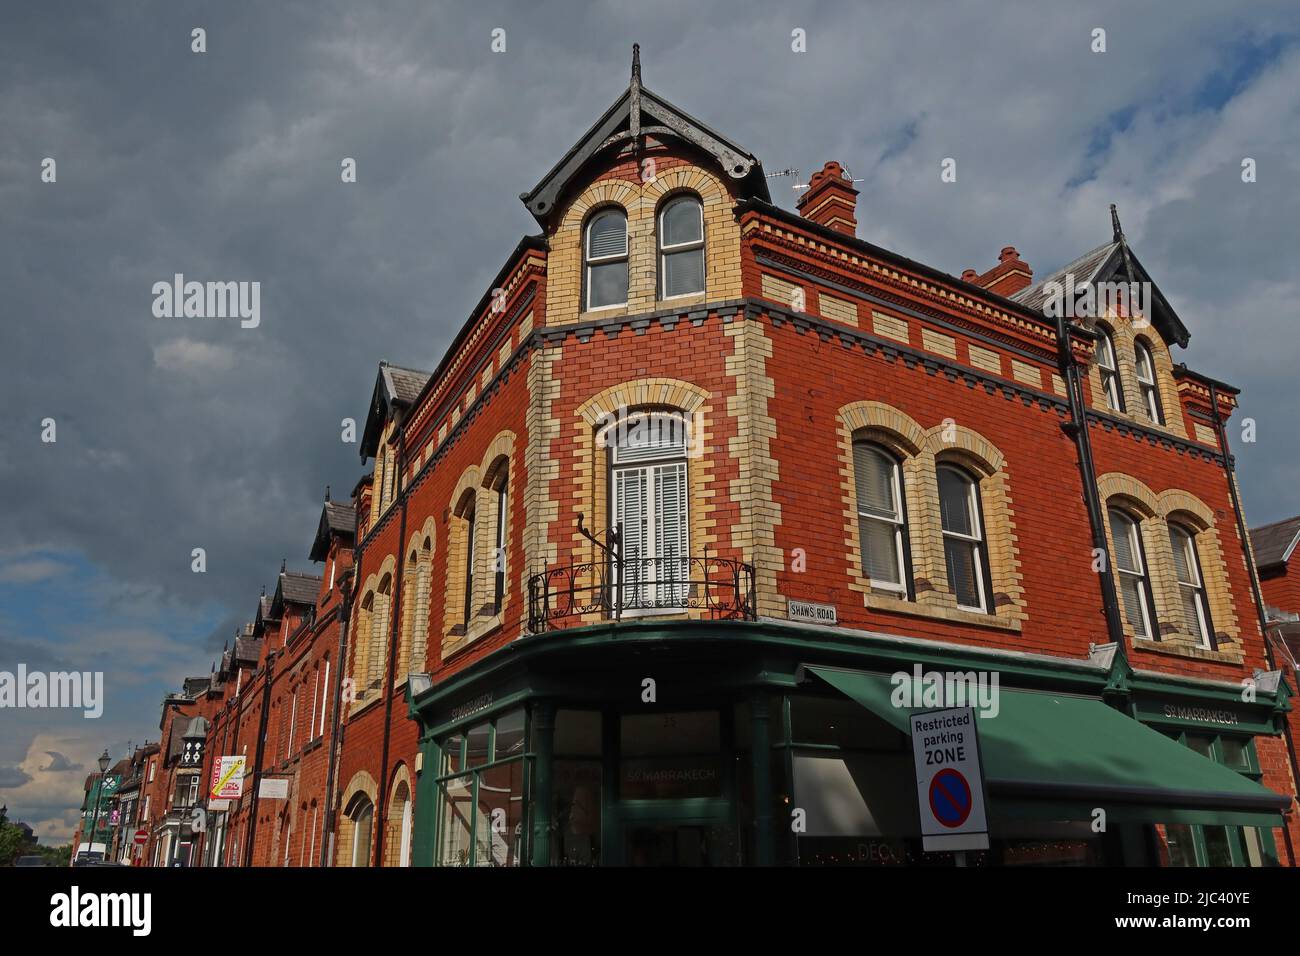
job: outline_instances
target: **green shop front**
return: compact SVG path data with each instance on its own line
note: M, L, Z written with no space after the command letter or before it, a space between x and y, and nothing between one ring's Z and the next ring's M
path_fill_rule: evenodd
M1278 862L1274 833L1290 800L1261 786L1254 737L1279 733L1288 698L1285 684L1230 705L1226 685L1182 682L1134 671L1100 653L1079 661L946 645L892 635L771 621L625 621L525 637L408 700L422 730L412 861L417 865L498 866L955 865L953 854L922 852L909 722L913 708L897 706L898 674L943 673L996 681L996 708L980 712L979 730L990 821L990 847L965 854L966 865L1267 865Z

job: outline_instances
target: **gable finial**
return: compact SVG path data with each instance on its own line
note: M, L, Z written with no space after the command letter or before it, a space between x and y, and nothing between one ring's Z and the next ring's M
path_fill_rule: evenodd
M1111 216L1113 233L1113 241L1117 242L1121 241L1124 237L1117 210L1116 203L1111 203L1109 207Z
M328 483L325 490L325 500L327 503L331 501L331 487Z
M280 572L282 574L286 573L287 558L282 558L282 562Z
M631 136L632 149L635 154L639 154L641 147L641 78L639 48L639 44L633 44L633 56L632 75L629 88L630 101L629 106L629 129Z

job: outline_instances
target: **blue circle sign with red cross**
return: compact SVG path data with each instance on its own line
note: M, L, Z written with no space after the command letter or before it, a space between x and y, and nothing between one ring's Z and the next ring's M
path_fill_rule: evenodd
M960 827L969 817L973 803L970 785L962 774L954 769L946 768L935 774L929 786L929 803L934 818L944 826L952 828Z

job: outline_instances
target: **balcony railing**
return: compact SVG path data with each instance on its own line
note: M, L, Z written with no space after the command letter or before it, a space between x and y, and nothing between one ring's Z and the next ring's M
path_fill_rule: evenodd
M536 633L579 624L581 618L597 615L604 620L618 620L630 616L643 616L700 610L711 620L755 620L754 567L725 557L690 557L609 559L604 561L550 568L529 578L529 629Z

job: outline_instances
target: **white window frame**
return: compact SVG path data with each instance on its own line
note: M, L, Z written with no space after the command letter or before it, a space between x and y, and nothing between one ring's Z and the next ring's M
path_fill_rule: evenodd
M630 264L630 241L628 217L626 211L618 207L611 206L597 210L589 219L584 230L582 250L583 254L584 284L583 297L584 311L595 311L626 307L630 296L631 275ZM627 262L627 287L623 301L594 306L590 303L593 286L591 279L592 266L606 265L620 261ZM593 227L602 218L610 214L622 215L624 243L622 253L593 257L590 248Z
M680 468L684 491L680 533L686 544L685 552L679 558L689 579L690 505L686 416L677 411L638 411L618 423L622 426L642 415L652 418L670 418L676 421L684 440L681 446L664 449L662 453L639 458L632 462L619 463L619 445L610 443L609 496L612 527L617 527L622 518L618 490L619 475L635 472L642 472L644 484L642 504L644 519L641 560L643 568L659 568L657 549L659 504L655 490L656 479L663 470ZM657 573L651 572L636 584L645 607L621 608L622 616L653 615L685 608L689 599L689 585L679 582L668 587L681 587L681 604L659 604L659 583ZM615 577L614 601L617 607L623 600L622 572L620 568ZM623 541L619 542L619 558L623 557ZM620 426L612 431L616 435L623 431Z
M1205 649L1211 649L1207 608L1207 597L1199 560L1199 552L1195 542L1196 535L1185 527L1176 523L1170 523L1171 546L1174 533L1181 534L1184 539L1184 559L1191 581L1184 581L1178 574L1177 565L1175 561L1175 577L1180 591L1189 590L1193 596L1197 619L1194 623L1197 629L1193 636L1198 637L1200 646Z
M658 219L659 269L661 302L703 294L707 288L705 242L703 211L703 203L692 194L684 194L672 198L661 207ZM666 280L667 276L666 261L669 255L700 250L702 288L673 295L667 295ZM690 203L694 208L699 218L699 239L667 245L664 241L665 232L664 221L669 210L674 206L683 203Z
M1155 375L1154 356L1150 347L1138 340L1135 344L1135 368L1146 416L1152 423L1163 424L1162 410ZM1144 364L1147 370L1144 375Z
M903 511L901 476L901 466L895 457L882 447L872 442L858 440L853 446L863 445L872 453L878 454L886 460L891 470L891 491L894 516L889 517L865 510L857 499L854 503L855 511L860 520L864 518L893 526L898 580L893 582L870 577L866 564L866 555L862 553L862 540L860 527L858 531L858 543L863 574L873 589L893 592L904 597L908 595L906 568L905 543L906 520Z
M986 592L985 543L977 480L961 468L948 464L940 463L936 470L936 481L939 472L947 470L961 477L966 483L966 505L972 531L969 535L943 528L941 518L941 538L960 542L969 547L973 556L973 569L979 601L978 605L966 605L959 602L953 582L948 582L959 609L985 613L989 612L989 598Z
M1099 347L1097 360L1103 393L1111 410L1117 412L1124 412L1122 385L1118 367L1117 354L1111 333L1104 329L1099 329L1102 337Z
M1126 569L1122 567L1116 554L1114 564L1116 573L1137 581L1142 614L1144 631L1140 633L1135 632L1135 637L1151 640L1155 639L1153 619L1149 599L1150 593L1150 583L1142 546L1140 521L1120 508L1112 507L1108 509L1108 522L1114 535L1113 522L1110 518L1111 513L1117 514L1130 524L1130 551L1133 556L1135 569ZM1125 610L1121 590L1120 597L1120 611L1125 617L1124 623L1129 624Z
M325 665L324 676L321 693L321 704L319 714L319 727L317 736L323 736L324 726L326 717L328 701L330 669L330 661L326 658Z

